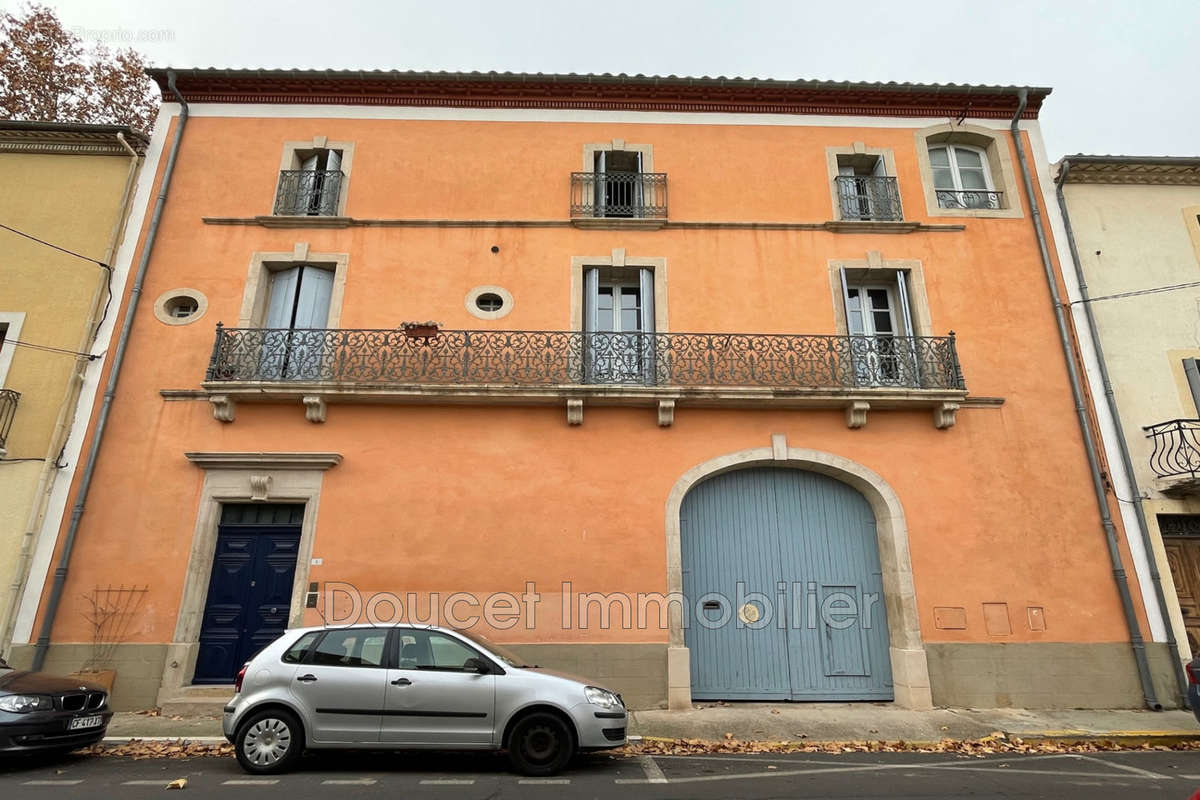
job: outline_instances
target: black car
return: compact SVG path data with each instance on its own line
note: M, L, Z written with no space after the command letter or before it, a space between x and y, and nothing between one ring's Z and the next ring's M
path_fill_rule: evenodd
M44 673L14 670L0 659L0 755L14 753L67 751L97 743L103 737L113 713L108 709L108 693L101 688L71 679L53 676Z

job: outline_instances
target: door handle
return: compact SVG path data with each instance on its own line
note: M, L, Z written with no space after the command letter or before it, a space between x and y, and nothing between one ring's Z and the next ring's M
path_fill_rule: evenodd
M309 674L305 674L305 675L297 677L296 680L302 682L314 682L318 680L315 675Z
M407 678L402 677L395 680L391 681L391 685L398 686L407 686L412 684L411 680Z

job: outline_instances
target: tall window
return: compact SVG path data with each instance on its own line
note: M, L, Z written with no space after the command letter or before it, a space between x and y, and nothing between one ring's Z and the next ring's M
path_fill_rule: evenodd
M652 269L588 268L584 275L584 359L584 382L654 383L654 278Z
M318 148L298 152L296 156L299 160L299 169L286 170L281 174L275 213L283 215L323 216L337 216L342 182L344 176L341 170L342 150Z
M913 326L905 271L897 270L887 278L873 276L865 280L849 278L843 268L841 274L847 331L850 336L850 353L856 381L859 385L914 385L917 376L913 347Z
M838 174L835 180L839 198L841 217L847 220L898 220L902 218L899 196L895 178L886 175L884 159L876 155L853 155L839 154L837 158Z
M328 322L334 272L314 265L300 265L273 272L271 276L269 300L263 327L270 330L265 331L261 370L262 379L318 379L322 374L325 332Z
M595 202L598 217L640 217L644 205L644 195L641 177L642 169L642 154L638 151L597 151L594 158L595 168Z
M929 148L929 157L933 175L933 182L939 208L985 209L999 208L999 194L994 189L985 151L979 148L960 145L941 145Z

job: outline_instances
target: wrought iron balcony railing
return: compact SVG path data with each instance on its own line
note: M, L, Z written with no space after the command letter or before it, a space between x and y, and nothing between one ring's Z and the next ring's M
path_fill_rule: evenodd
M847 175L835 177L842 219L847 220L878 221L900 221L903 217L896 177Z
M1148 437L1152 440L1153 449L1150 458L1151 469L1159 478L1200 478L1200 419L1176 419L1144 427Z
M1003 208L1002 201L1003 192L997 191L936 189L935 191L939 208L947 209L984 209L997 210Z
M10 389L0 389L0 454L6 449L6 443L17 408L20 397L20 393Z
M275 215L320 216L336 216L338 211L338 202L344 174L339 170L288 170L280 172L274 211Z
M609 172L577 172L571 174L571 198L570 211L572 218L612 218L667 219L667 177L665 173Z
M218 325L206 382L342 382L367 385L457 385L480 384L528 387L588 384L675 387L757 387L826 389L885 388L964 390L954 337L915 337L686 333L625 334L548 331L494 331L442 330L428 337L414 337L402 330L306 329L231 329Z

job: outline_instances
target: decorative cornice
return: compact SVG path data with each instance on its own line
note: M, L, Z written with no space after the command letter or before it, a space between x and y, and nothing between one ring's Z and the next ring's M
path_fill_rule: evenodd
M699 221L628 220L603 218L593 220L451 219L411 219L298 216L261 216L252 217L201 217L202 222L207 225L236 226L258 226L272 228L408 227L415 228L565 228L570 227L636 230L686 229L810 230L837 233L904 234L916 232L957 232L965 230L964 224L929 224L910 221L889 222L877 221L836 221L814 222L784 221Z
M1064 160L1068 166L1065 183L1128 185L1200 185L1200 158L1154 158L1138 159L1134 157L1068 157Z
M369 72L344 71L176 69L178 89L189 103L333 104L342 105L677 112L859 115L893 117L942 117L946 115L1009 119L1017 109L1019 87L942 84L870 83L581 74ZM1049 88L1026 87L1028 103L1022 118L1035 119ZM167 97L166 69L152 69L147 71Z
M189 461L205 469L315 469L326 470L338 465L344 460L342 454L331 452L238 452L209 451L205 452L186 452L185 455Z
M116 138L115 132L107 130L77 130L58 127L47 129L32 127L29 123L15 128L16 123L0 123L0 153L19 153L81 155L128 156L128 152ZM144 155L147 144L146 138L131 132L125 138L129 145L140 155Z

